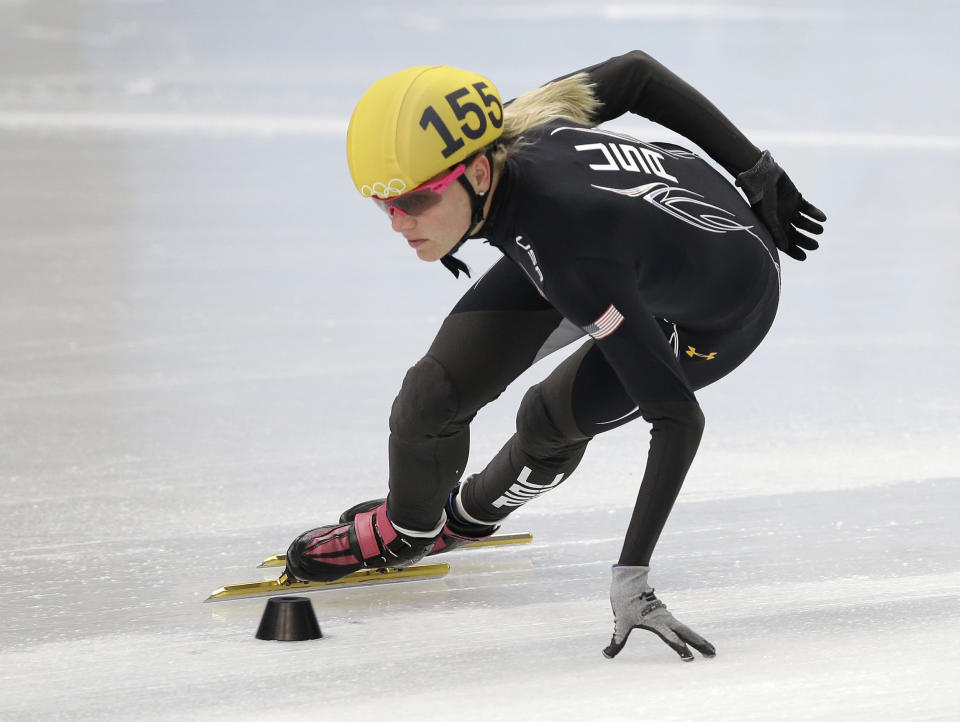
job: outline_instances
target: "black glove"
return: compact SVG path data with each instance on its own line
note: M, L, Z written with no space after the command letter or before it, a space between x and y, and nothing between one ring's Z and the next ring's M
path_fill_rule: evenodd
M742 187L753 210L770 232L777 248L800 262L806 258L805 250L816 250L819 246L817 241L804 234L800 230L817 235L823 233L823 226L814 221L825 222L826 215L803 198L789 177L773 159L766 149L753 167L737 176L735 185Z
M656 597L647 582L650 567L615 565L613 569L613 578L610 597L615 619L615 629L610 643L603 651L604 656L611 659L621 651L633 629L638 628L653 632L678 653L683 661L687 662L695 659L686 644L692 646L705 657L713 657L716 653L715 648L699 635L677 620Z

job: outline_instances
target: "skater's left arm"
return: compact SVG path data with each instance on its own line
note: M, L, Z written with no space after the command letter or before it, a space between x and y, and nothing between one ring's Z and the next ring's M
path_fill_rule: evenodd
M646 564L694 457L704 428L704 416L679 364L675 352L652 314L642 301L637 285L635 269L625 264L592 258L579 258L547 275L545 290L550 301L568 319L589 332L641 415L652 426L650 447L636 512L629 528L620 562L624 564Z
M615 620L614 636L602 653L609 658L618 655L632 630L638 628L654 633L686 661L693 660L690 646L709 658L716 653L711 643L672 616L647 583L649 560L697 450L704 426L704 417L663 332L641 300L634 270L621 264L598 259L578 259L550 277L560 280L545 287L549 298L565 317L590 333L645 420L651 424L651 440L643 478L618 564L614 567L610 598Z

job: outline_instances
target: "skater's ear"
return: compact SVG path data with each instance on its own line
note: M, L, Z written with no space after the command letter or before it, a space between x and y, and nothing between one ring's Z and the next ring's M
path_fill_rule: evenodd
M467 169L465 174L468 178L476 192L482 195L489 191L492 184L493 167L490 160L486 153L481 153L475 158Z

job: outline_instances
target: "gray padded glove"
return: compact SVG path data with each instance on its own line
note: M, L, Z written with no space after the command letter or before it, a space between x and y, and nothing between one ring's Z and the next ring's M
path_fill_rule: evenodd
M654 591L647 583L649 566L628 566L614 565L613 570L613 579L611 587L611 603L615 619L615 629L610 643L603 651L604 656L611 659L621 651L633 629L638 628L653 632L678 653L683 661L692 661L694 658L687 645L691 646L706 657L713 657L716 653L714 646L681 623L667 610L665 605L654 595Z

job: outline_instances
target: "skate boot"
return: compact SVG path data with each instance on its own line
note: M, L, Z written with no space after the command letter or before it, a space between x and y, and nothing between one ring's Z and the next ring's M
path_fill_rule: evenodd
M470 517L458 502L458 497L461 486L459 484L448 497L445 509L447 521L440 536L435 543L429 554L442 553L474 542L483 540L495 534L500 528L499 524L484 523Z
M361 569L402 568L414 564L429 552L441 530L431 536L414 536L394 527L388 518L385 500L379 500L375 503L367 502L351 509L352 515L346 520L347 512L343 514L340 523L323 526L303 533L290 546L286 555L286 573L301 581L333 581Z
M499 525L478 523L474 520L464 520L465 512L455 503L461 486L459 484L449 495L445 508L446 523L428 555L440 553L471 543L488 538L499 530ZM357 514L367 512L385 503L386 499L378 499L360 503L345 511L340 518L341 523L352 521Z

